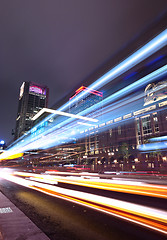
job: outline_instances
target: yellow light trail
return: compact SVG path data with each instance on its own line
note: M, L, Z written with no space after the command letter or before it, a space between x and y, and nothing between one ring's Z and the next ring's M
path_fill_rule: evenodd
M5 157L2 156L2 158L0 153L0 161L3 160L7 160L19 158L23 156L25 154L23 153L18 153Z
M137 204L127 202L106 197L74 190L63 188L48 184L39 182L40 180L40 174L19 173L19 172L13 174L11 173L3 173L2 171L1 177L5 179L35 190L37 190L49 195L71 201L106 213L130 222L140 225L167 235L167 212L159 209L148 207ZM54 178L54 180L48 176L45 177L49 177L46 182L51 180L56 183ZM45 176L42 176L42 181L45 182L44 180Z
M143 195L147 196L163 198L167 199L167 185L148 184L140 182L126 181L115 180L105 179L99 179L95 178L89 179L85 179L82 177L77 177L71 176L67 177L48 175L36 174L19 172L15 172L16 175L21 176L30 177L34 179L32 180L38 179L39 182L41 178L41 181L46 182L50 181L50 183L58 182L63 183L76 185L81 186L94 188L106 190L111 191L121 192L133 194Z

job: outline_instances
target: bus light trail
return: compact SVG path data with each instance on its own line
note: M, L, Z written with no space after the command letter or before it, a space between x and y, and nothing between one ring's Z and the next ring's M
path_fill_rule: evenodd
M66 200L86 206L91 208L111 215L133 223L138 224L142 226L159 232L160 233L167 235L167 212L165 211L136 204L110 198L93 194L67 189L44 183L40 183L40 182L17 176L11 173L3 173L2 171L1 177L7 180L26 187L42 192L46 194Z

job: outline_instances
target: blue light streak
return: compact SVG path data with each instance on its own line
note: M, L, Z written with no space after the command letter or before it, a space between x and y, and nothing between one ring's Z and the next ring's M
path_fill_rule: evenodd
M161 68L149 74L137 81L118 91L110 96L106 98L102 101L98 103L83 111L82 114L87 114L92 111L94 111L99 108L100 108L101 105L105 106L106 105L117 100L121 97L121 98L126 95L138 89L138 87L144 86L153 81L157 79L158 78L165 76L167 73L167 65L166 65Z
M166 29L158 35L153 39L130 56L112 69L88 87L90 89L95 89L97 90L106 84L110 81L114 80L114 79L130 69L145 59L149 57L149 56L157 51L167 45L167 29ZM86 97L89 93L85 91L83 91L80 93L74 98L69 102L68 102L58 109L59 111L63 111L68 110L68 107L84 97ZM52 114L42 121L43 122L44 122L55 116L55 114Z
M130 56L101 77L88 87L91 89L95 89L97 90L99 89L106 84L127 71L142 61L147 58L151 55L156 52L167 44L167 29L166 29L145 45ZM83 92L79 94L78 95L75 99L72 99L70 103L67 103L61 107L60 108L59 110L61 111L65 111L69 105L70 104L74 103L74 102L79 100L88 94L89 93Z
M55 120L52 127L46 127L45 131L37 136L33 136L32 138L32 135L26 137L25 141L21 141L17 147L17 145L13 148L18 150L18 152L22 151L23 152L34 149L44 149L55 146L72 141L74 137L76 138L80 138L82 137L80 133L81 131L85 131L88 127L88 126L81 125L79 127L77 123L79 119L75 120L70 118L66 120L61 122L59 122L59 120L57 125ZM134 91L140 86L158 78L163 75L167 73L167 65L165 65L165 66L159 69L137 81L124 88L105 99L101 102L96 104L80 113L80 114L89 116L90 113L92 118L95 114L96 119L97 117L97 112L102 103L104 107L111 108L110 111L114 110L112 105L110 104L114 101L119 99L118 98L128 94ZM131 99L133 101L137 100L137 99L142 97L142 95L137 96ZM124 104L128 104L131 102L130 99L125 100L127 101L122 102L123 106ZM115 103L115 108L117 108L121 107L121 105L119 101L116 105ZM103 113L101 112L106 120L107 121L108 120L105 111ZM72 131L72 130L75 130L75 137ZM102 125L102 121L99 121L99 127L101 123ZM115 119L118 115L113 116ZM100 115L100 111L99 109L99 113L98 118ZM98 131L100 131L99 128ZM105 106L108 105L110 106Z
M162 56L159 56L151 61L152 62L147 63L146 66L148 66L152 65L160 60L164 57L164 55L160 55Z
M130 93L138 89L138 87L144 86L145 85L152 81L156 80L156 79L165 75L166 73L167 75L167 65L166 65L161 68L155 71L139 80L134 83L133 83L117 92L113 94L107 98L98 103L79 113L79 115L89 116L89 117L91 116L87 114L90 114L96 110L97 111L102 105L104 106L113 102L117 100L121 97ZM55 125L47 131L45 131L45 134L48 134L54 131L59 128L61 128L70 123L71 121L71 119L69 119L65 121L60 123L59 125ZM99 124L101 122L99 118ZM74 126L69 125L70 126L74 128ZM74 120L74 125L75 125L76 120L75 122ZM92 114L92 118L94 117ZM104 113L103 114L104 116Z
M162 141L167 140L167 136L163 136L161 137L157 137L149 139L150 142L158 141Z
M148 151L159 151L165 149L167 149L167 141L163 141L165 142L160 142L152 143L144 144L139 146L138 149L141 151L147 152Z
M44 132L40 133L36 136L32 135L31 133L42 124L52 118L56 116L56 114L51 114L28 132L26 137L26 134L19 139L5 152L3 156L24 152L28 150L42 148L46 148L62 144L63 143L69 142L77 138L81 137L80 131L86 131L87 126L81 125L78 127L77 120L73 119L70 119L60 122L58 117L51 125L51 127L45 126ZM127 71L166 45L167 45L167 28L157 36L126 59L120 63L104 75L89 86L89 89L95 89L97 90L106 84ZM161 68L140 79L135 82L111 95L100 102L85 110L79 113L78 115L85 116L89 117L90 116L94 117L101 105L106 106L119 99L134 91L139 87L143 86L167 74L167 64ZM73 104L90 93L83 91L70 101L57 110L62 111L68 109L69 105ZM75 134L72 133L71 129L75 130ZM99 120L99 125L103 122ZM112 105L110 110L112 112ZM105 119L105 113L104 116Z

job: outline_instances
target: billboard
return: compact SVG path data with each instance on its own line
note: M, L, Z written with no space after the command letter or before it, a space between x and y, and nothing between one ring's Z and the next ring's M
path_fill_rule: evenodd
M42 87L34 84L30 84L29 89L29 93L34 93L42 95L46 95L47 89L46 87Z

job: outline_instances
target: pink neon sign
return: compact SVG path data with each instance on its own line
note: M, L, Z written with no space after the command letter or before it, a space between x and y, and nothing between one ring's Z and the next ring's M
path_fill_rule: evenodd
M46 95L46 89L44 89L38 86L32 85L30 85L29 90L29 92L33 92L39 94Z

